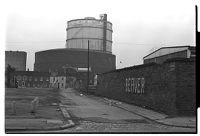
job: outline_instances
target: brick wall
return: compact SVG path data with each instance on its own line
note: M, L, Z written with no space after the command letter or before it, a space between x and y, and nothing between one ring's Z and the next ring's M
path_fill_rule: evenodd
M193 68L184 68L187 67L194 67L194 62L186 61L175 60L171 60L161 64L155 64L155 63L140 65L123 69L113 71L102 74L98 77L98 85L95 94L123 101L156 110L156 111L165 113L173 115L179 113L178 111L182 108L177 108L177 104L181 104L178 100L189 99L194 99L195 95L192 92L188 99L187 90L188 88L185 88L185 86L189 86L189 88L194 88L191 91L196 92L194 84L195 80L194 76L187 78L187 71L191 74L195 75L194 70L190 70ZM181 79L183 75L186 80L190 80L190 83L181 82L180 77ZM186 103L188 110L194 102L189 101ZM181 76L179 68L186 69L186 71ZM181 93L180 86L181 86L186 90ZM182 97L179 95L182 94Z
M195 114L196 112L196 71L195 62L194 60L192 61L187 61L189 62L181 61L176 62L176 74L177 78L176 83L176 89L177 93L176 100L176 108L177 108L179 113L182 114L186 114L184 113L191 114Z

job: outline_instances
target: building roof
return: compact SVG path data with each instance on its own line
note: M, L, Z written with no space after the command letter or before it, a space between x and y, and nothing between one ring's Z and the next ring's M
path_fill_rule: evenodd
M88 50L88 49L73 48L56 48L54 49L44 50L36 52L36 54L46 52L62 52L66 51L67 53L67 51L74 52L72 51L77 52L87 52ZM90 54L91 53L95 52L96 53L109 54L113 55L112 54L111 52L105 52L98 50L89 50Z
M24 51L5 51L5 53L27 53Z
M90 18L92 19L87 18L83 18L81 19L73 19L68 21L67 23L73 22L73 21L86 20L92 20L101 21L103 20L92 18L94 19ZM112 26L112 23L111 22L107 20L106 22L111 24Z
M196 47L194 46L172 46L170 47L162 47L145 56L144 58L143 56L143 59L147 59L156 57L161 56L168 54L169 54L182 51L190 49L188 50L195 50Z
M150 63L137 65L132 66L119 69L113 70L107 72L101 73L104 74L115 72L118 72L132 69L143 68L151 66L160 65L153 62ZM100 73L99 75L101 75Z
M137 65L132 66L119 69L113 70L106 72L105 72L101 74L97 74L99 75L103 75L104 74L117 72L124 71L128 70L139 69L152 66L161 66L161 64L158 64L154 62L151 62L149 63ZM178 62L195 62L196 61L195 58L172 58L167 60L163 63Z
M32 76L48 76L51 74L49 72L45 72L31 71L16 71L11 74L15 75L19 75L18 74L22 75L23 73L23 75Z

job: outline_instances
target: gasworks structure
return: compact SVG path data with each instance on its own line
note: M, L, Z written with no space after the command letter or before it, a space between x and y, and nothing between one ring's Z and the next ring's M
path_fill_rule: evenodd
M67 33L66 48L48 50L37 52L35 54L35 59L34 70L37 71L49 72L50 71L63 71L63 69L67 67L82 68L88 68L88 43L89 45L89 66L91 69L92 73L98 74L112 70L116 69L116 57L112 53L112 23L106 20L108 15L104 14L100 15L101 19L96 19L92 17L87 17L83 19L79 19L71 20L67 22L67 30L66 28Z

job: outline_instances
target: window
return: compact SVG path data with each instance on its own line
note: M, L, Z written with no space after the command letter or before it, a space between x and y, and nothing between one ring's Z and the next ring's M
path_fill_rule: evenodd
M43 77L40 77L40 81L43 81Z
M24 81L27 80L27 76L23 76L23 79Z
M49 81L49 78L47 76L46 81Z
M32 81L32 77L30 75L29 80L30 81Z
M21 80L21 76L19 74L17 77L17 80Z
M22 84L23 88L25 86L25 82L23 80Z

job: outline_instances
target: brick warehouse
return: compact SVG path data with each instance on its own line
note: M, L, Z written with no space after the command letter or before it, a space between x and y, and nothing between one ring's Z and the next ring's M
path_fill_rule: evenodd
M116 70L102 74L98 76L98 85L95 94L114 99L120 100L126 102L131 103L149 108L159 112L163 112L170 115L191 115L196 113L196 82L195 78L196 74L195 63L195 59L171 59L161 64L152 63L141 65L139 65L122 69Z

